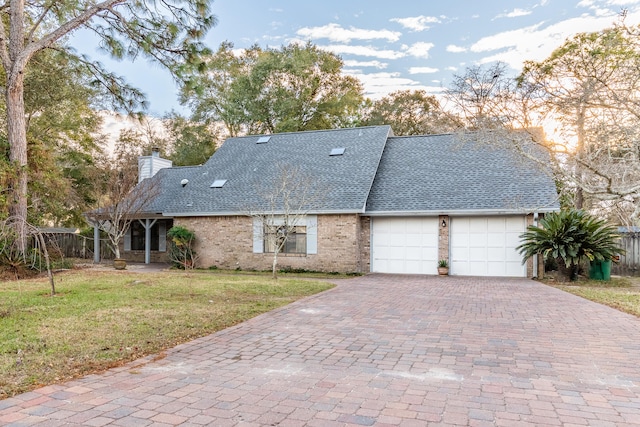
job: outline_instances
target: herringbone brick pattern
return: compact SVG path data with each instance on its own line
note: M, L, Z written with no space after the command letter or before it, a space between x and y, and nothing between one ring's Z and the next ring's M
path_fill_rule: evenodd
M372 275L339 282L337 289L298 302L226 330L176 347L163 360L144 359L114 370L61 385L50 386L0 402L0 425L35 426L204 426L445 426L640 426L640 320L529 280L447 277Z

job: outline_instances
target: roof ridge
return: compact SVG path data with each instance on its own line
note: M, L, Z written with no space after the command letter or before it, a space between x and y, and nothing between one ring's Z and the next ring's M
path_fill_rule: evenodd
M256 134L246 135L226 138L229 139L238 139L253 138L263 136L289 135L310 133L341 132L346 131L366 129L377 128L383 128L387 127L390 128L390 125L372 125L368 126L360 126L347 128L331 129L324 129L310 130L298 131L284 132L270 133Z

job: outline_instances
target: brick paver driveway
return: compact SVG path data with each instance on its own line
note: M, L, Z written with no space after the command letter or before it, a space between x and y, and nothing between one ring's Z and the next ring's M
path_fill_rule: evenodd
M373 275L340 282L336 289L267 314L225 331L179 346L160 360L143 359L126 367L0 401L0 424L53 426L64 425L114 426L211 425L325 426L364 425L494 425L507 426L530 425L578 425L611 426L640 425L640 320L529 280Z

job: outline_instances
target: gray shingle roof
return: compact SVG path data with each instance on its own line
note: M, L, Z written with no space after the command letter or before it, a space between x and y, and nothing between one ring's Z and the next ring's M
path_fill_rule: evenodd
M163 206L163 213L168 216L241 214L251 207L260 204L263 199L260 192L278 179L280 165L287 164L296 166L320 188L325 189L326 193L314 212L363 212L385 144L391 133L389 125L345 129L275 134L265 143L257 143L260 136L237 137L228 139L203 166L176 172L171 169L162 170L163 192L154 206ZM228 181L220 188L210 188L213 181L224 179ZM346 148L343 155L329 156L333 148ZM183 188L179 182L185 177L190 182Z
M389 138L369 197L366 211L371 214L387 212L410 213L434 213L453 214L463 212L527 212L557 210L558 204L554 181L539 165L511 149L472 142L464 142L455 134Z

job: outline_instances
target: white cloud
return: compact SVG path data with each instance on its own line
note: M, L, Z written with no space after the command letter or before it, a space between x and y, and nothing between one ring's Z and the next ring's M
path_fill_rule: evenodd
M408 55L413 56L417 58L423 58L425 59L429 57L429 50L434 47L434 43L422 42L418 42L405 49L405 51Z
M388 30L374 30L362 29L351 27L347 29L338 24L331 23L326 25L318 27L305 27L301 28L297 31L297 35L309 39L328 39L335 42L348 43L352 40L369 40L382 39L390 42L394 42L399 40L402 33Z
M430 93L435 93L443 91L441 87L425 86L416 80L400 77L400 73L394 72L368 73L363 73L358 70L344 70L345 74L358 78L363 84L366 96L374 100L382 98L392 92L400 90L424 90Z
M344 60L344 65L347 67L371 67L379 69L383 69L387 68L388 64L389 63L386 63L374 60L372 61L366 61L348 60Z
M625 6L637 4L639 0L605 0L599 2L595 0L583 0L578 2L577 6L580 7L592 8L612 6Z
M445 70L454 72L458 71L458 68L454 66L449 66L445 68Z
M508 64L513 68L517 70L521 69L524 60L541 61L548 57L552 51L561 46L565 40L580 32L595 32L611 26L615 19L616 11L610 10L606 16L600 16L584 15L558 22L552 25L545 25L541 23L511 31L507 31L482 38L472 45L470 50L477 53L492 52L492 54L481 59L480 63L487 63L497 61L502 61ZM640 11L630 12L627 18L629 22L635 23L640 21Z
M402 58L406 56L406 53L392 50L379 50L373 47L369 46L334 45L329 45L325 46L318 46L319 48L330 51L339 55L344 54L377 58L390 60Z
M462 47L454 45L449 45L446 47L446 51L448 52L455 53L460 53L465 52L468 50L464 47Z
M428 24L440 23L441 21L438 17L427 16L421 15L421 16L402 18L393 18L389 21L398 23L404 27L414 31L421 31L428 30L431 26Z
M426 74L435 73L439 71L439 69L430 67L410 67L409 69L409 73L412 74Z
M506 12L498 15L493 19L506 18L512 18L530 15L532 11L517 8L510 12Z

